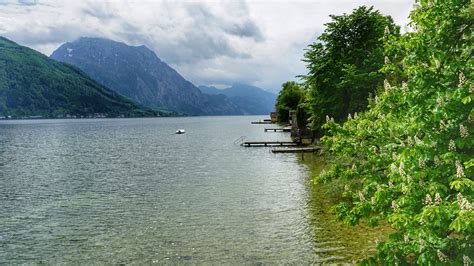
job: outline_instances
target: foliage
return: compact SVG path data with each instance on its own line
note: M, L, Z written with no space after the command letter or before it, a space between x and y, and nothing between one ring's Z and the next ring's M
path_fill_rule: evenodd
M393 63L387 61L382 70L389 76L396 76L405 81L395 85L385 81L384 91L370 101L369 109L349 120L341 126L329 120L324 126L330 134L322 139L339 158L330 170L318 177L318 181L326 181L338 178L351 180L344 193L345 201L334 207L340 219L349 224L356 224L363 218L373 225L383 220L389 223L397 231L385 242L378 245L378 255L365 262L391 264L435 264L446 263L458 265L472 265L473 251L474 212L472 207L474 183L473 178L474 170L473 147L474 99L472 46L474 47L472 32L474 5L468 0L456 0L436 1L431 0L420 2L410 16L412 30L401 36L387 34L386 53L388 57L398 57Z
M0 36L0 116L22 117L27 116L62 117L66 115L85 116L92 116L99 114L111 117L120 116L155 116L156 112L138 105L92 80L81 71L69 65L57 62L33 50L18 45Z
M352 14L346 14L339 16L331 15L332 22L326 24L326 29L316 42L310 45L306 51L304 60L307 64L309 72L304 78L310 89L309 107L312 118L312 128L319 129L324 124L326 115L333 117L337 121L344 121L349 113L358 112L367 108L367 97L377 89L382 87L384 76L379 71L384 62L383 43L384 30L387 26L394 35L398 35L399 27L394 24L391 17L382 15L377 11L363 6L354 10Z
M299 105L303 102L306 93L301 85L293 81L289 81L282 84L282 90L280 91L276 101L276 106L275 106L278 117L279 122L289 122L289 111L293 110L297 110Z

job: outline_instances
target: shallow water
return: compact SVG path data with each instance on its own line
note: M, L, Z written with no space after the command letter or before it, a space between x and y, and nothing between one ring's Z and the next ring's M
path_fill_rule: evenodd
M244 148L233 142L244 134L248 140L289 140L287 133L264 133L263 129L269 125L251 125L250 122L265 117L245 116L241 117L209 117L129 119L0 121L0 264L23 263L89 263L93 262L118 263L203 263L207 262L248 263L294 263L349 262L355 259L346 244L331 233L323 233L327 221L319 220L309 177L310 168L296 154L272 154L269 148ZM185 128L187 133L182 135L173 134L177 128Z

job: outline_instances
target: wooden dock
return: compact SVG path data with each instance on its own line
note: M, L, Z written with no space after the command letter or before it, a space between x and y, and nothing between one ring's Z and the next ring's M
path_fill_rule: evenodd
M291 132L291 128L266 128L265 127L264 132L274 131L272 132Z
M240 145L247 147L256 146L296 146L300 145L299 143L290 141L246 141L248 142L244 142Z
M273 122L269 121L255 121L251 122L251 124L273 124Z
M272 153L310 153L317 152L321 149L319 148L313 147L309 147L307 148L297 148L279 149L274 149L273 148Z

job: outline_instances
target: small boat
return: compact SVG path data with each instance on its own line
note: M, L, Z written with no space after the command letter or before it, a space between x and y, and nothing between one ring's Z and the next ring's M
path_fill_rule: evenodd
M176 129L176 134L185 134L185 130L183 129L178 129L177 131Z

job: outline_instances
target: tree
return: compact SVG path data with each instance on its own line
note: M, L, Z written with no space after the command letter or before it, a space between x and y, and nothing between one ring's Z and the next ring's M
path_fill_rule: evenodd
M472 32L474 4L468 0L418 1L417 8L410 14L412 30L401 36L387 36L386 55L401 58L398 63L387 62L382 71L389 75L400 73L404 80L399 84L390 85L390 81L385 81L384 91L370 101L370 108L342 125L330 121L324 126L329 132L322 140L338 158L331 170L318 177L318 181L328 181L338 178L351 180L344 193L345 201L335 206L339 219L350 224L356 224L362 219L367 219L371 225L383 221L388 223L396 230L386 242L379 244L376 256L367 262L390 264L434 264L447 263L455 265L472 265L473 251L474 211L472 207L474 196L474 138L472 134L474 127L474 87L472 83L474 61L472 57L473 40Z
M305 92L301 85L295 82L290 81L282 84L282 90L280 91L276 101L276 111L278 115L278 122L289 122L289 110L298 110L298 105L304 100Z
M331 15L332 22L326 24L326 29L316 42L309 46L304 56L309 72L304 78L310 88L311 86L309 104L313 128L318 129L324 124L326 115L332 117L338 122L345 120L348 113L358 112L366 109L368 96L383 85L384 75L379 72L384 63L383 46L384 31L386 26L394 35L398 35L399 27L394 24L391 17L381 15L379 11L363 6L354 10L352 14L339 16Z

